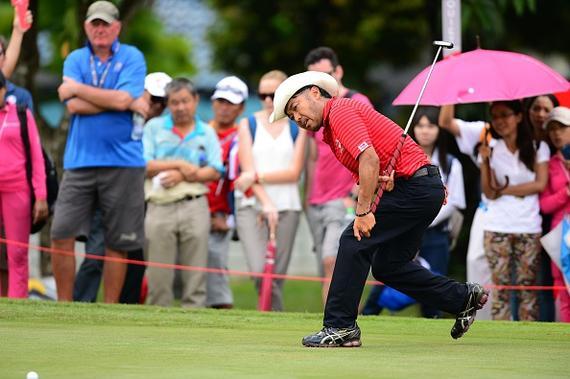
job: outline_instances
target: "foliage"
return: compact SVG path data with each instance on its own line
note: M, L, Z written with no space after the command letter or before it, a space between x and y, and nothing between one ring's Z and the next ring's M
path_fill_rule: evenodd
M213 26L210 35L217 67L246 77L255 82L263 72L275 68L280 68L290 73L303 70L303 58L310 49L322 45L332 46L337 52L345 68L350 82L365 91L372 91L371 84L366 82L370 69L385 63L400 67L424 60L425 51L430 48L432 40L441 38L441 0L399 0L395 1L355 0L293 0L285 2L264 2L253 0L245 0L238 3L230 0L209 0L220 16L220 22ZM559 31L561 26L570 24L570 4L565 0L554 0L539 2L535 0L462 0L463 47L465 52L476 47L476 36L480 35L482 46L486 48L516 49L530 48L543 52L553 51L569 55L570 35ZM545 36L557 35L561 38L546 40Z

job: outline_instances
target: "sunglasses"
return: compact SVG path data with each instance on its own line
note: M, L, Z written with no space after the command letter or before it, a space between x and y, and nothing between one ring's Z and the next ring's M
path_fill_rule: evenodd
M259 93L258 96L261 101L265 101L266 98L270 98L273 102L275 94L275 93L266 94L262 93Z

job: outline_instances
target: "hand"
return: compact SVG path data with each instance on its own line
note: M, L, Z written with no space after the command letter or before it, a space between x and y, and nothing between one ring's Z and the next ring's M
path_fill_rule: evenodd
M216 213L211 215L211 231L214 232L219 232L223 233L228 232L230 228L227 224L227 215L225 214L220 213Z
M262 217L266 219L270 230L275 230L277 226L278 222L278 211L276 207L272 204L267 204L263 206L262 213Z
M78 91L78 83L74 80L68 77L63 76L63 82L58 88L58 92L60 101L64 101L76 96L76 95Z
M392 170L389 176L383 175L385 176L379 176L378 180L378 184L380 185L384 184L384 186L383 190L387 192L391 192L393 190L394 186L394 176L395 172L396 171Z
M160 184L165 188L171 188L173 187L184 180L184 178L182 174L179 170L169 170L161 172Z
M26 13L26 15L25 19L27 23L29 26L25 29L21 27L17 13L16 9L14 7L14 13L13 30L17 32L22 34L26 32L26 31L30 29L33 22L33 15L31 11L29 9Z
M488 160L491 156L491 152L492 152L491 148L487 145L482 144L479 148L479 153L483 160Z
M178 170L183 174L184 180L189 181L195 181L195 176L199 168L198 166L192 164L185 161L180 161Z
M130 110L133 112L138 113L146 119L144 120L146 120L149 114L150 109L150 105L148 101L143 96L140 97L132 101L129 107L129 111Z
M370 237L370 233L374 226L375 226L376 222L374 214L371 212L367 214L367 215L355 218L353 225L353 232L356 239L360 241L362 237Z
M45 220L48 216L48 208L47 201L45 200L36 200L33 207L33 222L34 224L40 221Z
M255 172L251 171L245 171L240 174L240 176L235 180L234 184L236 188L243 192L247 191L255 182L256 175Z

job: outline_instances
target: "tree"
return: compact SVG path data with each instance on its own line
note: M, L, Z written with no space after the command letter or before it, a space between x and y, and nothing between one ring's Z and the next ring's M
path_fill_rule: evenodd
M289 73L303 71L303 58L310 49L322 45L328 45L337 51L343 64L347 68L348 82L370 93L379 84L370 82L368 75L370 69L382 63L388 63L396 67L410 66L419 63L427 65L425 50L431 48L431 40L441 39L441 0L401 0L387 1L365 0L292 0L285 2L246 0L237 2L229 0L209 0L221 19L211 28L210 37L214 50L214 61L217 67L238 74L254 82L267 70L279 68ZM542 52L555 51L569 55L570 35L559 31L560 26L570 24L570 4L565 0L555 0L539 3L535 0L463 0L462 7L464 51L476 48L476 36L480 35L483 47L488 48L515 49L532 48Z

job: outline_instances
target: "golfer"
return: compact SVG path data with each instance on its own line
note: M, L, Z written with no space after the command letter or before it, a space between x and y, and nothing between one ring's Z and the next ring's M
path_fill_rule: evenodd
M406 139L392 173L380 176L381 169L386 168L402 134L402 128L370 107L351 99L334 97L339 89L336 80L326 73L309 71L289 77L276 89L273 112L270 117L271 123L287 116L295 121L300 127L314 132L323 127L324 139L338 160L352 172L355 179L360 184L355 220L341 235L338 255L324 313L324 328L320 331L302 339L303 345L311 347L359 347L361 332L356 322L359 302L371 266L375 278L429 306L457 315L450 335L455 339L461 337L473 322L477 310L482 308L487 301L488 293L480 284L461 283L433 273L413 261L419 248L424 232L438 213L445 197L445 191L438 170L410 137ZM386 182L386 189L375 212L370 211L379 182Z

